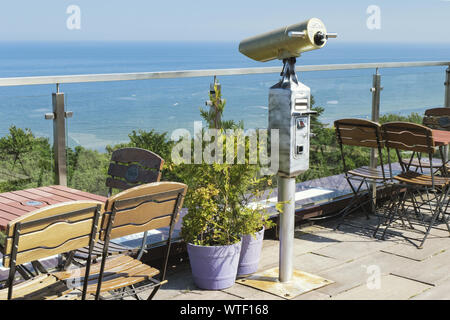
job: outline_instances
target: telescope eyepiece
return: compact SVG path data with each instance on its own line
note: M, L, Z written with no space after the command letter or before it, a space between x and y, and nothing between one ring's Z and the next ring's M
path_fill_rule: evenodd
M321 46L325 43L326 39L326 36L323 32L319 31L314 36L314 42L317 46Z

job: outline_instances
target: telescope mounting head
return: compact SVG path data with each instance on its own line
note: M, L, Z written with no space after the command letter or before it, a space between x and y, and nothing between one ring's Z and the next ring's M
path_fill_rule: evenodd
M289 58L283 59L283 68L281 74L280 74L282 77L279 83L273 87L282 88L290 88L292 83L298 84L298 81L297 76L295 70L296 59L295 57L291 57Z

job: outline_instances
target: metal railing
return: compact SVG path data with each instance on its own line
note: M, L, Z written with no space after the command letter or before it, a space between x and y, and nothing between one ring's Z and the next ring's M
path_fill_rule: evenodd
M64 119L71 116L71 112L65 111L64 100L64 93L58 91L61 84L104 82L129 81L159 79L169 79L223 76L250 75L280 73L282 67L259 67L255 68L216 69L152 72L126 73L69 75L0 78L0 87L39 85L56 85L56 92L52 94L53 113L46 115L46 119L53 119L53 127L55 174L55 183L63 185L67 185L66 153L65 148L66 144L65 125ZM381 76L379 69L447 66L446 73L444 106L450 108L450 61L429 61L425 62L390 62L320 65L297 65L296 72L302 72L370 69L377 70L373 76L372 97L372 121L378 121L380 113ZM375 157L376 153L372 152L371 157L371 166L376 166L377 162Z

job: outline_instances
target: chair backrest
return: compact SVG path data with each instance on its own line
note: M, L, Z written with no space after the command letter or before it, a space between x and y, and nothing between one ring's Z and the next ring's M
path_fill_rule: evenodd
M110 165L108 171L109 176L106 181L106 186L110 188L116 188L121 190L125 190L143 184L160 181L161 176L161 172L164 162L164 160L158 155L150 151L138 148L124 148L116 150L112 153Z
M422 125L408 122L390 122L382 125L382 132L385 143L388 148L393 148L393 149L410 151L422 153L433 154L435 145L433 137L432 129L426 127Z
M102 203L95 201L73 201L50 206L39 209L25 215L9 223L6 230L5 253L3 257L3 266L8 267L33 261L54 255L85 247L91 245L91 238L95 242L99 235L98 226Z
M373 148L384 147L384 142L382 138L381 130L381 126L377 123L369 120L359 119L341 119L335 121L334 124L338 141L339 143L344 145L359 146Z
M105 211L101 225L100 240L112 239L150 230L169 226L174 223L178 217L179 211L183 203L187 188L186 184L171 182L157 182L139 186L123 191L107 199L105 206Z
M423 125L433 129L446 130L450 130L450 108L433 108L425 111L425 115L423 119Z

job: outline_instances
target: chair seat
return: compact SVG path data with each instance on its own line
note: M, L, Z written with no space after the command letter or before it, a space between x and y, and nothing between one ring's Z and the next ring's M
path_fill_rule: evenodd
M13 295L12 299L17 300L45 300L66 299L63 297L69 297L72 299L79 299L81 296L81 292L68 287L65 283L61 282L53 274L44 274L25 281L14 286ZM0 300L6 300L8 293L8 288L0 290Z
M408 166L409 165L415 167L417 167L430 168L430 164L429 159L422 158L420 161L420 163L418 159L413 159L410 164L409 161L405 160L402 161L402 163ZM432 167L435 168L441 168L442 166L442 160L440 159L434 159L433 157L432 162ZM446 168L450 168L450 164L446 164Z
M134 254L138 252L140 248L134 248L110 242L108 249L108 255L127 254ZM99 239L94 245L92 253L92 258L96 259L102 255L103 250L104 242ZM74 258L84 260L88 259L88 253L89 247L85 247L75 251Z
M102 283L101 292L109 291L126 287L149 279L159 274L159 270L142 263L142 262L127 255L118 255L109 258L106 260L104 274ZM59 280L63 280L78 288L82 289L85 271L85 267L53 273ZM91 266L90 274L88 282L87 293L96 293L98 278L100 270L100 263L96 263Z
M375 168L377 169L365 167L360 167L362 168L358 168L351 170L350 169L347 173L351 175L362 177L367 179L384 180L383 175L383 173L381 167Z
M419 185L424 186L432 186L432 180L430 175L422 174L415 172L408 171L410 172L403 173L396 176L393 178L395 179L402 182L409 184ZM435 186L439 187L443 187L449 184L450 182L450 178L443 177L439 177L435 176L434 179Z

